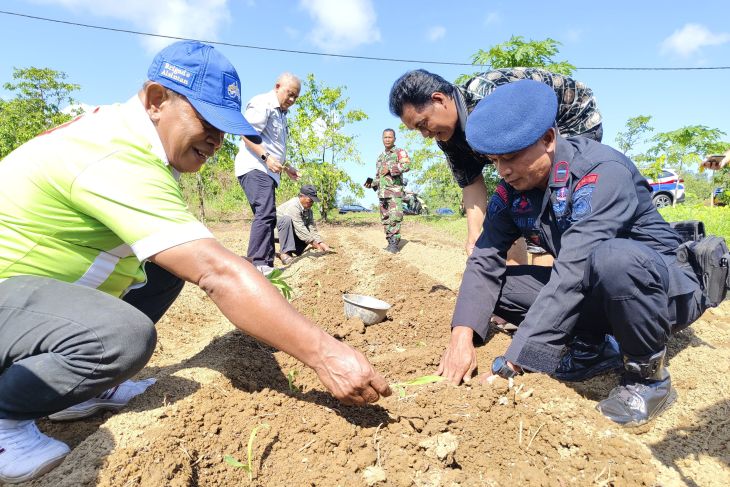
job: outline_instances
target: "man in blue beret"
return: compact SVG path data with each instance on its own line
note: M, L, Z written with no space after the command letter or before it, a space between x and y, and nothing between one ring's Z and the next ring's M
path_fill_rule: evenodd
M525 79L537 80L550 87L558 98L558 108L554 119L562 137L580 135L592 138L600 142L602 137L602 119L592 90L585 84L570 77L534 67L513 67L492 70L477 74L462 84L452 84L440 76L422 69L409 71L395 81L390 91L389 106L391 113L399 118L408 128L417 130L426 138L433 138L442 151L457 183L462 189L467 225L466 252L470 254L479 235L485 215L488 198L483 171L489 160L468 146L465 136L465 128L468 118L479 101L491 95L497 87ZM528 242L527 249L533 256L533 262L540 265L550 265L552 258L544 255L544 250ZM516 248L510 254L511 259L518 262L524 261L524 251ZM523 240L518 243L522 250Z
M554 91L542 83L526 80L501 86L479 103L466 124L466 138L473 150L490 158L502 178L489 202L482 233L466 266L453 317L451 339L437 371L456 383L469 378L476 367L473 334L485 340L491 313L520 325L507 351L492 363L492 373L508 378L527 370L544 372L566 380L579 380L614 369L617 351L610 335L615 336L622 354L623 381L596 407L605 416L622 425L640 425L652 419L673 401L671 382L665 363L667 337L695 321L708 305L691 267L677 262L676 251L682 240L657 212L651 201L651 188L630 160L618 151L584 137L561 138L554 124L557 102ZM522 236L545 248L555 259L553 268L505 265L507 249Z

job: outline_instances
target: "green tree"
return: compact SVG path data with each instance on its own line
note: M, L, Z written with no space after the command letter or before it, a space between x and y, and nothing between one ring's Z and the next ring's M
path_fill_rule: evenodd
M630 153L638 143L644 142L648 133L654 131L653 127L649 125L652 116L639 115L635 117L629 118L626 124L626 130L623 132L618 132L615 139L619 149L627 156L631 157Z
M328 212L336 206L337 192L346 187L355 196L359 198L365 195L361 183L355 182L342 168L351 163L362 164L356 144L356 136L348 134L345 130L349 125L366 119L367 115L361 110L348 108L349 99L343 95L344 87L329 87L317 82L313 74L309 74L303 82L302 93L297 102L294 115L289 117L288 131L287 159L298 168L302 177L300 181L292 181L287 176L282 177L277 196L280 202L297 194L302 184L314 184L317 188L321 203L321 215L326 221Z
M70 94L79 89L79 85L68 83L66 73L46 68L39 68L31 67L22 69L14 67L13 76L14 82L8 82L3 85L4 89L15 94L14 98L7 101L0 99L0 160L16 148L37 135L49 129L66 122L73 117L60 111L64 106L76 103Z
M558 74L571 75L577 67L566 61L557 61L553 58L558 54L561 43L551 38L540 41L533 40L525 41L522 36L512 36L508 41L496 45L485 51L480 49L472 55L472 64L493 69L516 67L538 67ZM462 83L476 74L468 75L462 75L455 80L457 84Z
M245 213L248 204L235 176L234 165L235 157L239 149L236 144L236 136L226 134L222 145L212 158L197 173L188 173L181 175L180 184L187 202L203 221L213 219L217 220L232 214L240 212L243 208Z
M655 145L649 149L647 156L658 158L665 156L665 164L676 169L681 174L686 164L698 168L705 155L715 148L720 141L720 137L726 134L718 129L698 125L691 125L667 132L658 133L652 139ZM680 185L677 180L676 186Z

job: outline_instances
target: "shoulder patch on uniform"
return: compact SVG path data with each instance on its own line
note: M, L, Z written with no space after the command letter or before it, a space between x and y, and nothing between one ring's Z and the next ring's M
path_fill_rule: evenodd
M595 185L599 179L599 175L594 173L590 173L581 178L581 179L578 183L575 188L576 191L582 187L590 184Z
M555 164L553 176L553 182L558 183L562 183L567 181L568 177L569 167L569 163L566 161L560 161Z
M576 186L573 193L573 210L571 218L574 222L578 221L591 214L592 212L592 207L591 203L592 199L592 194L595 190L599 175L594 173L590 173L581 178L581 179Z
M508 194L507 189L500 182L495 189L495 191L491 198L489 202L487 216L490 221L495 216L500 213L507 208L508 204Z
M499 196L503 201L506 204L508 200L508 195L507 190L504 186L504 185L500 183L495 189L495 194Z

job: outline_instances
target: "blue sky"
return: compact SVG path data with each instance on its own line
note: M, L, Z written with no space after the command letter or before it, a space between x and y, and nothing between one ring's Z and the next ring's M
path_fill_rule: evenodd
M566 60L579 67L691 67L730 66L730 5L727 0L679 1L630 1L562 3L529 1L472 1L290 0L2 0L0 10L123 29L274 48L379 57L467 63L474 52L508 40L513 34L538 41L550 37L563 43L557 60ZM3 50L0 65L0 82L10 81L13 67L48 67L66 72L70 80L82 86L76 98L89 106L127 100L141 84L154 53L169 41L50 23L0 14L0 40ZM347 170L358 182L374 172L374 162L382 148L380 138L383 127L397 127L398 121L388 113L387 98L391 83L406 70L422 67L452 80L460 74L475 71L467 66L443 66L421 63L382 62L302 55L220 46L220 50L235 64L243 83L243 100L271 88L278 73L289 70L303 77L310 72L329 86L346 85L351 107L365 110L370 119L352 126L364 165L351 165ZM615 135L632 115L651 115L656 131L666 131L692 124L702 124L725 131L730 141L730 70L676 71L613 71L578 69L573 77L587 83L594 91L604 118L604 143L614 144ZM375 203L374 193L368 191L362 203Z

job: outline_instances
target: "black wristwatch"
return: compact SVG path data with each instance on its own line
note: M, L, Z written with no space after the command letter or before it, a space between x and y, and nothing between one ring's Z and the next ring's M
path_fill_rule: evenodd
M518 372L509 367L508 362L504 356L499 356L494 359L491 367L491 371L493 375L498 375L503 378L508 379L522 374L522 372Z
M261 160L265 162L268 158L270 155L270 153L268 152L266 152L260 156Z

